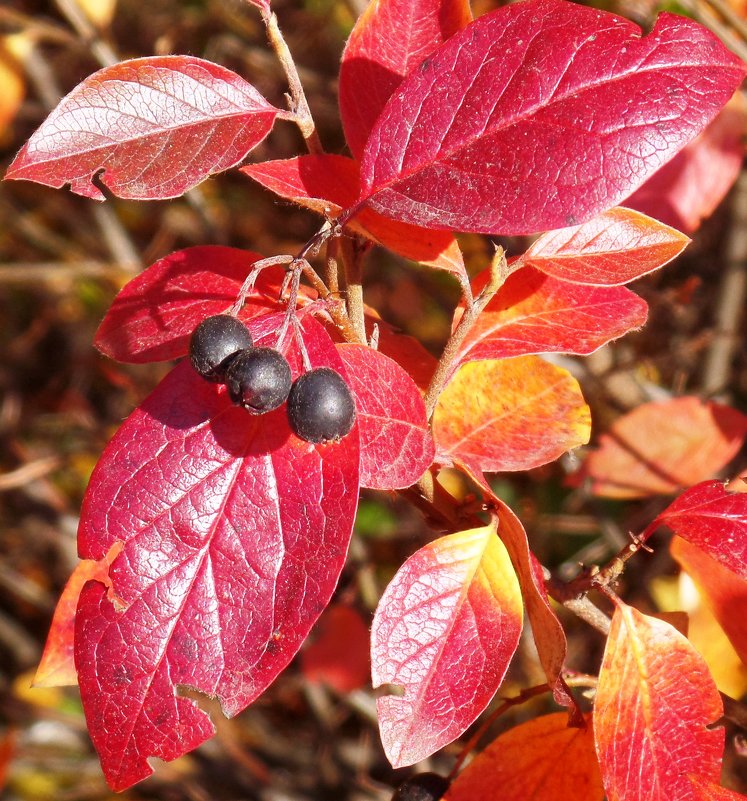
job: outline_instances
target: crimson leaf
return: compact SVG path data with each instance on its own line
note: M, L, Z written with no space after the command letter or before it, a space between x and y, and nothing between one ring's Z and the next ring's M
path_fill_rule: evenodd
M268 135L280 111L265 100L256 89L232 71L208 61L188 56L162 56L129 60L97 71L75 88L59 104L19 152L5 178L30 180L58 188L69 182L72 192L102 201L106 197L90 179L101 170L101 180L117 196L132 199L165 199L179 196L212 174L234 167Z
M117 541L124 547L110 569L112 592L123 608L114 607L101 584L89 581L82 593L76 621L75 660L88 726L110 786L119 791L150 774L149 755L171 760L203 741L213 732L208 716L177 691L184 686L218 698L226 715L234 715L256 698L291 660L332 594L345 558L357 503L359 449L356 428L340 442L314 446L291 435L284 407L257 418L230 404L224 387L201 380L186 361L177 367L124 423L107 448L93 474L82 509L78 548L84 558L98 559ZM344 374L344 366L323 327L307 316L301 325L312 366L328 365ZM258 319L251 327L257 341L277 326L279 315ZM296 375L302 362L296 345L287 354Z
M725 104L744 76L745 66L708 31L689 19L662 13L652 33L642 39L637 25L614 15L560 0L530 0L506 6L475 21L454 35L401 84L385 106L367 142L361 166L362 196L342 217L346 221L364 205L400 220L425 227L492 233L520 234L577 224L618 203L697 135Z
M441 44L471 20L468 0L378 0L371 3L359 18L346 45L341 64L339 82L340 112L347 143L356 159L360 158L368 135L386 102L402 80Z
M737 575L747 580L747 476L728 484L716 480L699 483L683 493L659 515L643 534L644 539L662 523L685 540L697 546Z
M435 448L428 422L425 405L419 389L408 373L396 362L384 354L362 345L344 344L338 346L338 351L345 364L351 388L355 397L359 428L361 452L360 483L364 487L382 490L404 488L414 484L431 464L435 454Z
M173 359L186 354L191 332L205 317L227 311L235 302L243 282L260 256L250 251L222 246L197 246L175 252L155 262L134 278L119 292L96 333L95 346L106 355L121 362L140 363ZM261 273L240 315L244 321L277 308L283 274L273 268ZM302 287L302 300L313 292Z

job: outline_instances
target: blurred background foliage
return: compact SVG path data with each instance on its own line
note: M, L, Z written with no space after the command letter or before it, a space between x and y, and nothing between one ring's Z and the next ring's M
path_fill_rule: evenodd
M236 172L213 177L183 199L166 202L95 202L27 182L0 184L0 782L0 793L13 801L96 801L110 797L89 742L76 688L34 689L30 687L57 597L76 562L75 536L79 506L91 469L117 426L165 374L170 365L126 366L105 360L92 349L93 334L115 293L144 266L176 249L211 242L249 248L266 255L295 252L319 226L313 215L280 202ZM217 718L218 736L178 762L158 766L153 778L126 792L122 798L180 800L384 799L411 771L392 771L382 754L375 723L375 700L361 671L367 657L360 639L381 591L404 558L435 535L417 511L395 496L367 492L362 499L354 543L335 603L358 614L327 613L310 640L323 645L295 662L254 706L230 722ZM266 44L261 18L250 4L234 0L4 0L0 4L0 165L2 169L60 98L89 74L110 61L152 54L186 53L214 60L244 75L274 104L283 106L284 77ZM581 380L599 432L623 412L647 400L700 391L717 315L726 252L740 254L744 271L745 191L741 180L675 264L635 285L652 307L647 328L584 360L563 360ZM581 563L603 562L627 543L628 532L640 531L666 501L602 501L565 485L579 455L529 473L498 478L496 488L521 516L539 558L562 577L570 577ZM336 76L343 44L366 0L272 0L280 25L295 56L326 150L346 153L336 107ZM366 301L437 354L447 336L459 289L448 276L405 263L385 251L373 250L365 272ZM647 612L689 605L702 642L736 696L747 690L746 670L724 650L718 629L692 599L686 599L662 538L656 537L653 554L640 554L622 581L621 594ZM598 633L562 612L569 636L569 667L596 673L604 642ZM747 396L747 358L743 317L737 347L716 393L744 410ZM292 125L282 123L252 155L252 160L287 157L302 151L302 140ZM527 635L502 693L508 695L543 680ZM460 239L472 274L485 267L493 246L485 237L465 236ZM495 732L551 707L545 697L517 707L497 724ZM605 4L649 26L656 4L626 0L623 5ZM460 748L456 743L423 767L447 772ZM471 491L456 474L445 473L443 480L456 495ZM740 748L730 747L728 768L735 777L741 772ZM476 16L500 4L491 0L474 0ZM341 678L323 667L330 659L345 663ZM341 660L334 643L360 643ZM510 254L522 252L527 241L505 241Z

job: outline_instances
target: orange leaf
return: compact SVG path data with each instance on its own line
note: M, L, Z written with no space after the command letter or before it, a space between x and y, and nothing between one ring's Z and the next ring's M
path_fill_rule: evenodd
M747 796L722 787L715 783L704 780L702 777L691 775L688 777L692 785L694 793L692 797L695 801L747 801Z
M325 154L303 156L285 160L269 161L242 167L241 171L274 193L322 215L335 216L343 209L353 204L360 194L359 165L351 159L339 155ZM447 232L425 229L384 217L370 209L365 209L349 223L350 229L410 260L450 272L465 281L466 273L461 252L453 235Z
M518 644L523 618L521 592L506 549L497 535L494 525L442 536L419 550L405 562L383 595L376 612L371 633L372 674L374 687L390 684L403 688L402 696L387 695L378 699L377 706L382 741L388 759L396 768L418 762L461 735L487 705L501 683Z
M340 693L347 693L368 684L370 672L369 647L369 634L367 626L358 612L350 607L339 603L328 608L322 615L312 635L312 639L301 653L301 669L307 681L314 683L324 683Z
M590 433L590 413L577 382L567 371L553 365L536 356L523 356L510 359L471 362L462 366L440 396L434 415L434 434L439 455L444 463L455 462L466 464L474 473L526 470L551 462L568 450L588 441Z
M603 658L594 708L594 731L603 780L609 801L692 801L694 796L686 774L694 773L718 782L724 739L723 729L709 729L723 714L721 699L705 663L686 639L667 623L645 615L618 600Z
M710 609L739 655L743 662L747 664L747 582L697 546L680 537L675 536L672 540L670 547L673 557L694 581Z
M446 801L566 801L602 801L604 792L594 747L594 740L589 718L587 728L569 727L566 713L555 713L530 720L507 731L497 738L458 775L446 795Z
M58 601L41 659L34 678L33 687L50 687L74 685L78 683L73 656L73 640L75 624L75 615L81 589L86 582L92 580L104 583L108 587L112 587L108 573L110 564L121 549L121 545L115 545L107 555L99 561L89 560L81 560L72 573Z
M559 279L583 284L610 285L624 284L659 268L677 256L691 241L684 234L636 211L616 206L581 225L549 232L539 237L523 256L525 263Z
M641 327L646 322L647 306L646 302L624 287L585 286L553 278L531 267L525 267L512 273L478 318L462 345L458 358L459 363L480 359L496 359L522 355L554 352L586 355L633 329Z
M617 498L635 498L658 494L668 494L711 477L730 461L738 452L747 433L747 416L730 407L712 402L705 402L695 397L681 397L661 402L645 403L617 420L607 434L600 436L600 449L589 455L581 469L578 479L591 478L591 492L597 496Z

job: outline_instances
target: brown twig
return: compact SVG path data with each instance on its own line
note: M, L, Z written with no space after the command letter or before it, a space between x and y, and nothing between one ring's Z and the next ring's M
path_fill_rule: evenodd
M290 92L291 110L310 154L319 154L324 153L295 63L285 40L279 27L275 13L261 8L261 15L266 27L269 42L283 69L287 79Z
M346 289L345 293L347 313L355 333L355 341L361 344L366 344L365 318L362 277L362 253L356 249L355 241L350 239L341 239L340 244L340 252L345 278Z
M563 606L590 625L605 636L609 634L611 623L610 618L595 605L585 594L577 598L570 599L563 601Z
M439 396L451 375L458 352L464 340L479 316L509 275L509 269L503 249L498 246L491 263L489 281L472 303L467 305L465 311L446 344L425 396L425 402L428 419L432 417Z
M716 307L715 329L705 359L702 384L702 392L706 395L721 393L728 384L733 357L742 344L740 333L747 297L747 207L747 175L743 171L736 182L732 208L733 217L725 247L725 268L721 276Z
M111 46L101 37L100 33L92 23L76 0L55 0L57 6L83 42L102 67L111 66L119 61L117 55Z
M61 460L57 457L53 456L38 459L27 463L9 472L0 474L0 493L23 486L56 470L61 466Z

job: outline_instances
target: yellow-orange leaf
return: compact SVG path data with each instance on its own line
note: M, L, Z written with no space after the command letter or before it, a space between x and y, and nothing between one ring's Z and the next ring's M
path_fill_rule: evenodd
M718 782L724 739L723 728L709 729L722 715L723 709L718 691L704 661L687 640L669 624L641 613L618 601L604 654L594 708L595 741L608 801L693 801L694 795L686 774L696 774Z
M19 35L0 37L0 142L4 139L8 128L19 110L25 94L25 86L21 71L16 59L16 54L22 54L29 46L29 38L19 33Z
M111 23L117 4L117 0L76 0L77 4L82 8L86 15L93 23L99 27L106 27Z
M75 616L78 600L82 587L87 581L95 580L111 586L108 574L110 564L121 547L116 545L107 556L99 561L89 560L81 560L72 573L57 604L40 663L37 669L33 683L34 687L50 687L74 685L78 683L73 656L73 643Z
M693 580L716 618L743 662L747 663L747 582L697 546L675 535L671 543L671 552L675 559Z
M553 801L602 801L604 794L595 748L590 718L587 728L568 727L568 714L556 713L534 719L508 730L494 741L455 779L446 796L446 801Z
M728 406L688 396L641 405L615 422L607 434L600 436L600 448L587 457L578 478L591 478L591 491L598 496L617 498L635 498L658 494L669 494L712 477L736 455L747 434L747 416Z
M434 434L439 455L444 463L455 462L467 465L471 470L492 472L526 470L551 462L569 449L588 442L590 432L590 413L577 382L567 371L551 364L536 356L524 356L511 359L474 362L463 365L449 383L439 399L434 415Z

